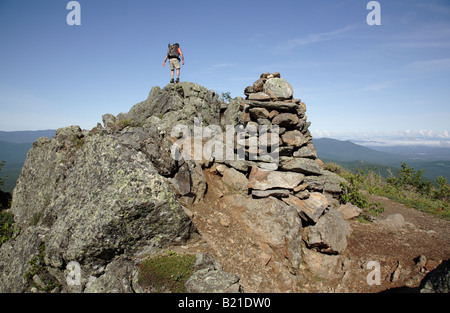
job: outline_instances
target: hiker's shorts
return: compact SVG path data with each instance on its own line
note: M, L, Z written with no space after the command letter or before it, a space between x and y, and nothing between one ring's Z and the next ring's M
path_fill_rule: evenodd
M180 69L180 63L178 59L176 58L171 58L170 60L169 58L170 68L171 70L178 69Z

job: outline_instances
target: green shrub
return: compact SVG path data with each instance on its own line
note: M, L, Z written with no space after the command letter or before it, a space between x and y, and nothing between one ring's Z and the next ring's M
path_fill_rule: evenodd
M437 188L434 192L433 197L436 199L440 199L447 202L450 202L450 187L445 178L441 176L439 176L436 180Z
M4 166L6 162L3 160L1 161L0 162L0 172L3 166ZM2 177L0 175L0 185L1 187L4 183L4 181Z
M127 127L132 125L131 119L126 119L124 120L118 120L116 123L116 127L118 131L120 131Z
M4 211L3 211L1 212L0 213L0 246L1 248L2 244L11 239L18 230L14 225L14 217L12 213Z
M193 266L196 259L196 255L190 254L179 255L172 251L170 251L167 255L159 256L146 260L140 264L139 270L138 281L143 287L149 288L156 292L165 292L182 293L186 292L185 285L186 282L193 273Z
M39 247L38 254L34 255L27 263L29 266L27 270L23 276L26 281L34 287L38 289L46 292L50 291L56 287L61 286L49 273L47 269L47 265L45 262L45 245L43 242ZM38 285L34 282L33 277L36 275L38 275L42 282L42 285Z
M412 167L408 166L404 161L401 165L401 169L398 172L398 177L392 177L387 180L388 183L397 187L407 189L411 189L425 195L429 194L432 190L433 186L432 182L427 180L423 180L423 175L424 169L417 171Z
M36 226L38 223L42 215L42 212L38 213L37 213L33 215L31 220L30 223L31 226Z
M362 214L362 218L367 220L371 220L369 215L375 216L379 215L384 211L384 207L379 203L370 202L365 195L360 192L358 181L360 179L356 176L352 175L348 176L347 174L349 183L341 182L341 191L340 198L341 202L346 203L348 202L353 204L362 209L363 209L364 213Z
M224 103L228 103L232 100L231 93L229 92L221 92L219 97L219 101L220 101Z
M353 176L348 184L341 182L341 188L342 192L340 195L340 200L344 203L352 203L352 204L357 206L362 209L368 207L369 203L367 199L364 195L360 193L359 189L356 183L356 180Z
M431 181L424 180L422 176L424 171L423 169L418 171L404 163L401 164L401 168L398 172L397 176L392 176L385 179L380 174L376 173L376 169L358 169L353 173L333 163L327 163L324 168L331 170L347 180L349 184L341 184L342 189L341 202L350 202L375 215L380 213L384 210L381 205L377 203L370 203L365 196L361 194L360 189L367 190L370 194L374 194L387 197L391 199L422 211L434 214L445 219L450 219L450 187L446 179L441 176L436 179L436 188Z
M341 166L336 163L332 162L328 162L330 163L326 163L323 168L326 170L327 170L336 174L341 174L345 171Z
M41 244L39 247L38 254L32 257L27 263L29 266L28 270L25 272L24 277L27 281L32 281L34 275L40 274L46 270L44 258L45 258L45 244Z
M5 192L0 189L0 211L9 209L11 205L11 201L12 197L11 193L7 192ZM4 161L0 161L0 171L1 171L6 162ZM4 178L0 176L0 186L3 186L5 182L4 183Z

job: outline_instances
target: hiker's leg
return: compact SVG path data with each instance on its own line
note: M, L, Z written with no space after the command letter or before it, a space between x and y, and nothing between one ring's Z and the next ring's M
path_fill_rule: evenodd
M177 77L176 81L179 82L180 73L180 69L178 67L177 72Z
M172 68L171 73L171 78L175 77L174 76L174 70Z

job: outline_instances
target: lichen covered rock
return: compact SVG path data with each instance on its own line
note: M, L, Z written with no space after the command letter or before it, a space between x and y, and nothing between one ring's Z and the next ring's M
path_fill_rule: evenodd
M177 199L166 178L160 175L139 140L135 137L136 146L130 145L122 136L129 136L130 129L121 133L100 133L88 135L77 127L71 127L58 130L52 140L39 139L30 151L14 192L14 199L11 210L21 231L17 237L0 248L0 267L6 269L0 277L0 292L21 292L30 286L30 282L25 281L21 278L30 268L29 261L36 255L37 247L45 245L45 266L63 288L67 287L64 272L66 264L73 261L78 262L84 268L84 275L89 276L95 266L108 264L118 255L133 255L145 246L163 247L167 245L185 241L190 235L192 223ZM158 133L147 131L148 137Z
M281 78L271 78L266 81L264 85L263 90L266 94L273 94L277 100L287 100L292 98L293 96L294 89L293 88L285 79Z

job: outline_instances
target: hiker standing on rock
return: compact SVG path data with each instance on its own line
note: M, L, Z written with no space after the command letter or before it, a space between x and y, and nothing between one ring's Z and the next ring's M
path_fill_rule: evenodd
M170 66L171 72L171 78L170 83L174 83L174 69L178 70L177 71L177 75L176 82L177 84L179 82L180 70L180 56L182 60L182 64L184 65L184 57L180 47L178 43L176 43L172 45L169 43L169 48L163 63L162 65L165 66L168 57L169 59Z

